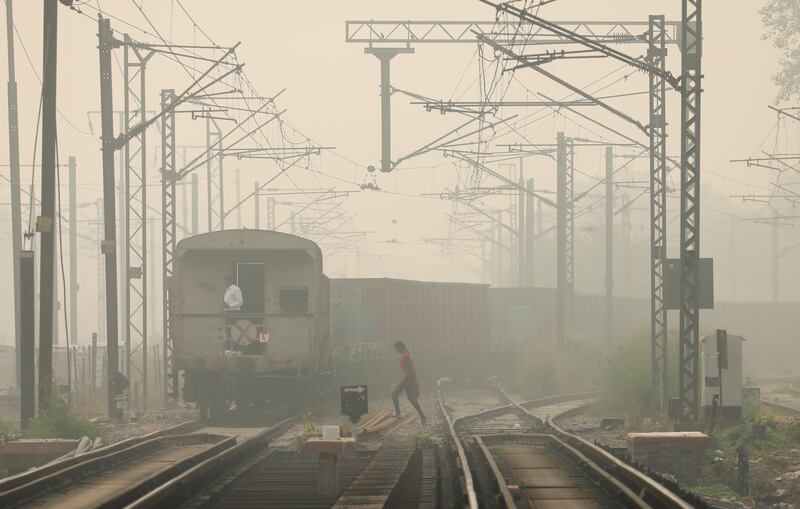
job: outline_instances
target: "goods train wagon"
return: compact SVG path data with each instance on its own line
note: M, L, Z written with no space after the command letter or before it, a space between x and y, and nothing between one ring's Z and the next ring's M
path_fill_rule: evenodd
M184 373L183 400L198 403L205 414L226 411L232 401L239 407L260 406L268 400L282 398L298 405L320 389L329 371L329 281L322 272L322 255L319 246L310 240L279 232L256 230L227 230L189 237L178 243L175 256L175 275L170 287L173 300L173 340L176 367ZM230 275L241 289L244 303L239 311L224 311L225 275Z
M380 368L388 377L395 377L397 369L392 347L394 341L403 340L415 357L415 362L422 377L447 376L473 370L475 365L485 364L485 355L491 351L486 285L461 283L418 281L386 278L331 279L332 306L331 312L333 356L340 368L336 375L341 377L349 372L357 372L355 365L363 362L371 368L379 365L378 360L389 359L390 363ZM357 379L345 379L357 383Z

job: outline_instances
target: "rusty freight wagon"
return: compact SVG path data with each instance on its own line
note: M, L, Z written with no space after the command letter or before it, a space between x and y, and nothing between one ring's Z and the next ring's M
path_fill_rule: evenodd
M392 358L392 344L398 340L404 341L412 352L423 376L434 377L471 368L480 362L481 356L490 351L487 294L488 285L476 284L418 281L386 278L331 279L332 306L331 311L332 341L335 357L341 361L357 362Z

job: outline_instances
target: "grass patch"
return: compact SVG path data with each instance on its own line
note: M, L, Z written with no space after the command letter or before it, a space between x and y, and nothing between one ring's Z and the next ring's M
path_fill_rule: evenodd
M417 446L422 449L433 449L437 447L441 443L441 439L437 437L428 435L421 435L417 437Z
M54 398L45 410L41 412L39 416L31 420L29 427L23 433L23 438L54 438L79 439L85 436L92 438L100 437L105 442L109 441L101 426L71 412L62 400Z
M296 456L302 455L304 451L306 440L311 436L317 433L317 425L310 410L307 410L303 415L303 419L302 423L303 429L301 434L293 438L292 443L292 447Z
M795 446L800 438L800 424L794 423L784 424L778 423L771 414L759 413L740 424L712 434L713 448L733 452L739 443L747 443L749 448L753 451L763 453L790 449Z
M0 443L15 439L16 438L16 434L13 429L11 424L5 421L0 420Z
M719 499L723 498L727 499L738 500L741 496L727 486L722 484L714 484L710 485L705 485L695 486L691 488L691 491L700 495L712 498Z

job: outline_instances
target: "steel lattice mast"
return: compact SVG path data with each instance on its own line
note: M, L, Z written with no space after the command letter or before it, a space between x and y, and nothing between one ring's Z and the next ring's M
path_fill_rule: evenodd
M696 422L699 418L699 280L700 220L700 130L701 110L702 0L683 0L681 41L682 61L681 86L681 163L680 234L681 288L679 363L679 396L681 407L681 419L688 422Z
M161 149L162 165L161 169L162 189L162 276L163 323L162 347L164 378L163 390L165 402L177 397L178 383L178 375L174 365L172 329L173 306L169 285L174 273L174 256L176 245L176 183L177 177L176 164L175 109L176 97L174 89L162 89L161 94Z
M650 195L651 274L651 384L655 406L665 409L667 405L667 309L664 297L664 272L665 268L667 223L666 214L666 83L663 77L667 55L664 16L649 16L650 28L648 32L648 60L650 65L661 70L661 74L649 73L649 115Z
M148 297L147 270L147 193L146 178L147 155L146 128L131 136L132 128L146 121L146 66L154 51L136 47L126 33L124 37L124 64L123 68L125 85L124 104L125 133L129 140L124 149L125 201L125 216L127 239L125 254L126 297L125 301L126 317L126 362L125 371L132 386L141 380L141 409L147 409L148 383L147 349L148 341L148 316L147 301Z

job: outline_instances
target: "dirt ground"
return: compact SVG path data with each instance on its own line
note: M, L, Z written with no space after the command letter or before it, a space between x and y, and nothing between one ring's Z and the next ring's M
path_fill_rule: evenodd
M199 418L199 411L188 404L174 408L149 410L140 416L130 417L121 422L111 422L103 420L98 421L106 433L110 442L115 442L129 438L144 435Z

